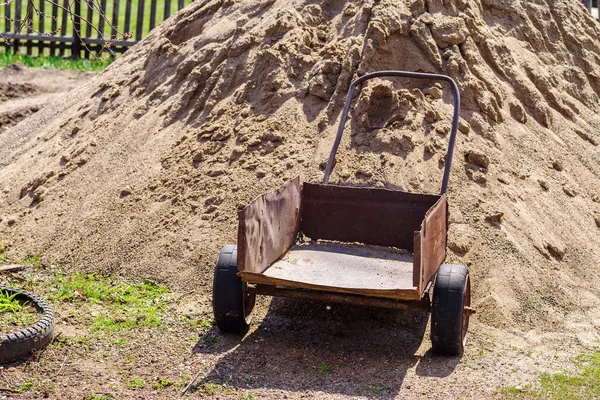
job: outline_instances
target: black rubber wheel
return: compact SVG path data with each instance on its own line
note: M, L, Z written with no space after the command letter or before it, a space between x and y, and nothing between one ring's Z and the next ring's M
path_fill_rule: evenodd
M33 350L40 350L46 347L52 340L55 323L53 313L48 304L36 295L21 289L16 289L8 286L0 285L0 291L8 292L10 294L17 294L16 299L23 302L27 301L32 306L42 315L41 319L31 327L25 328L15 333L11 333L7 335L0 336L0 363L8 363L29 356Z
M221 331L229 333L245 333L248 331L255 302L256 296L248 292L247 283L243 282L237 274L237 246L230 244L224 246L220 253L215 269L213 285L213 312L216 325Z
M470 311L470 279L467 267L462 265L442 264L438 270L434 284L431 319L431 334L432 348L435 353L453 356L459 355L463 352L468 330Z

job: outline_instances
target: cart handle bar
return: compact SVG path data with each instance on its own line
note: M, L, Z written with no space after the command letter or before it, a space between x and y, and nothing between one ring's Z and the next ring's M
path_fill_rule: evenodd
M402 71L378 71L362 76L351 83L345 102L336 136L327 164L323 181L323 184L328 184L329 178L333 167L335 156L339 146L350 107L356 86L367 80L378 77L398 76L399 77L438 80L446 81L451 84L453 91L454 107L454 111L451 131L446 159L441 191L440 195L446 194L448 183L452 160L460 110L460 96L458 87L455 81L448 76L439 74L421 73Z

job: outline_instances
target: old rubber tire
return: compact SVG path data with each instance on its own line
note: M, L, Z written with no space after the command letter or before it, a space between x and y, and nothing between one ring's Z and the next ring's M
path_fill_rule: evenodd
M237 246L230 244L224 246L221 251L215 268L213 286L213 309L214 319L217 326L221 331L229 333L245 333L248 331L255 302L256 294L249 294L247 285L237 274Z
M438 270L435 281L432 304L431 325L431 334L432 348L435 353L453 356L462 354L467 334L470 315L468 309L470 305L470 281L468 269L464 265L442 264Z
M28 356L35 350L40 350L44 348L51 342L55 324L53 313L48 304L36 295L21 289L16 289L8 286L0 285L0 290L12 294L17 294L16 299L23 302L27 301L32 306L40 313L42 317L37 323L32 326L7 335L0 336L0 363L8 363Z

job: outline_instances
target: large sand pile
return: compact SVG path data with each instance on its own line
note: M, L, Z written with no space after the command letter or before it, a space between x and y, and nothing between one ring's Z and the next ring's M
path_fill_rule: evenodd
M600 325L599 274L600 244L600 116L600 27L575 0L537 1L465 0L366 1L253 1L197 1L165 23L90 83L0 137L0 238L15 256L42 252L45 261L76 270L103 271L157 279L181 287L208 291L215 259L222 245L236 240L236 208L298 174L306 181L320 181L346 91L352 79L367 72L384 69L446 73L458 81L462 96L461 124L450 182L450 260L470 265L478 321L503 330L537 328L548 331ZM451 97L431 82L379 80L367 84L356 101L332 179L346 184L395 186L411 191L438 192L450 125Z

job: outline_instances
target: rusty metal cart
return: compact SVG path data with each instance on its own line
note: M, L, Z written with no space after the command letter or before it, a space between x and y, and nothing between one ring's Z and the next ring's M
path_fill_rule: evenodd
M247 332L257 294L348 304L431 311L431 338L433 351L454 356L463 351L470 315L470 282L468 269L463 265L442 264L446 256L447 220L447 189L458 122L460 100L457 84L450 78L443 75L393 71L381 71L362 76L351 84L346 100L335 140L326 168L323 184L301 183L298 177L276 190L260 196L239 212L238 245L225 245L216 264L213 287L213 308L216 325L224 332L242 333ZM328 184L355 89L360 84L369 79L388 76L440 80L451 84L454 100L454 113L440 194L424 194L377 188L342 187Z

